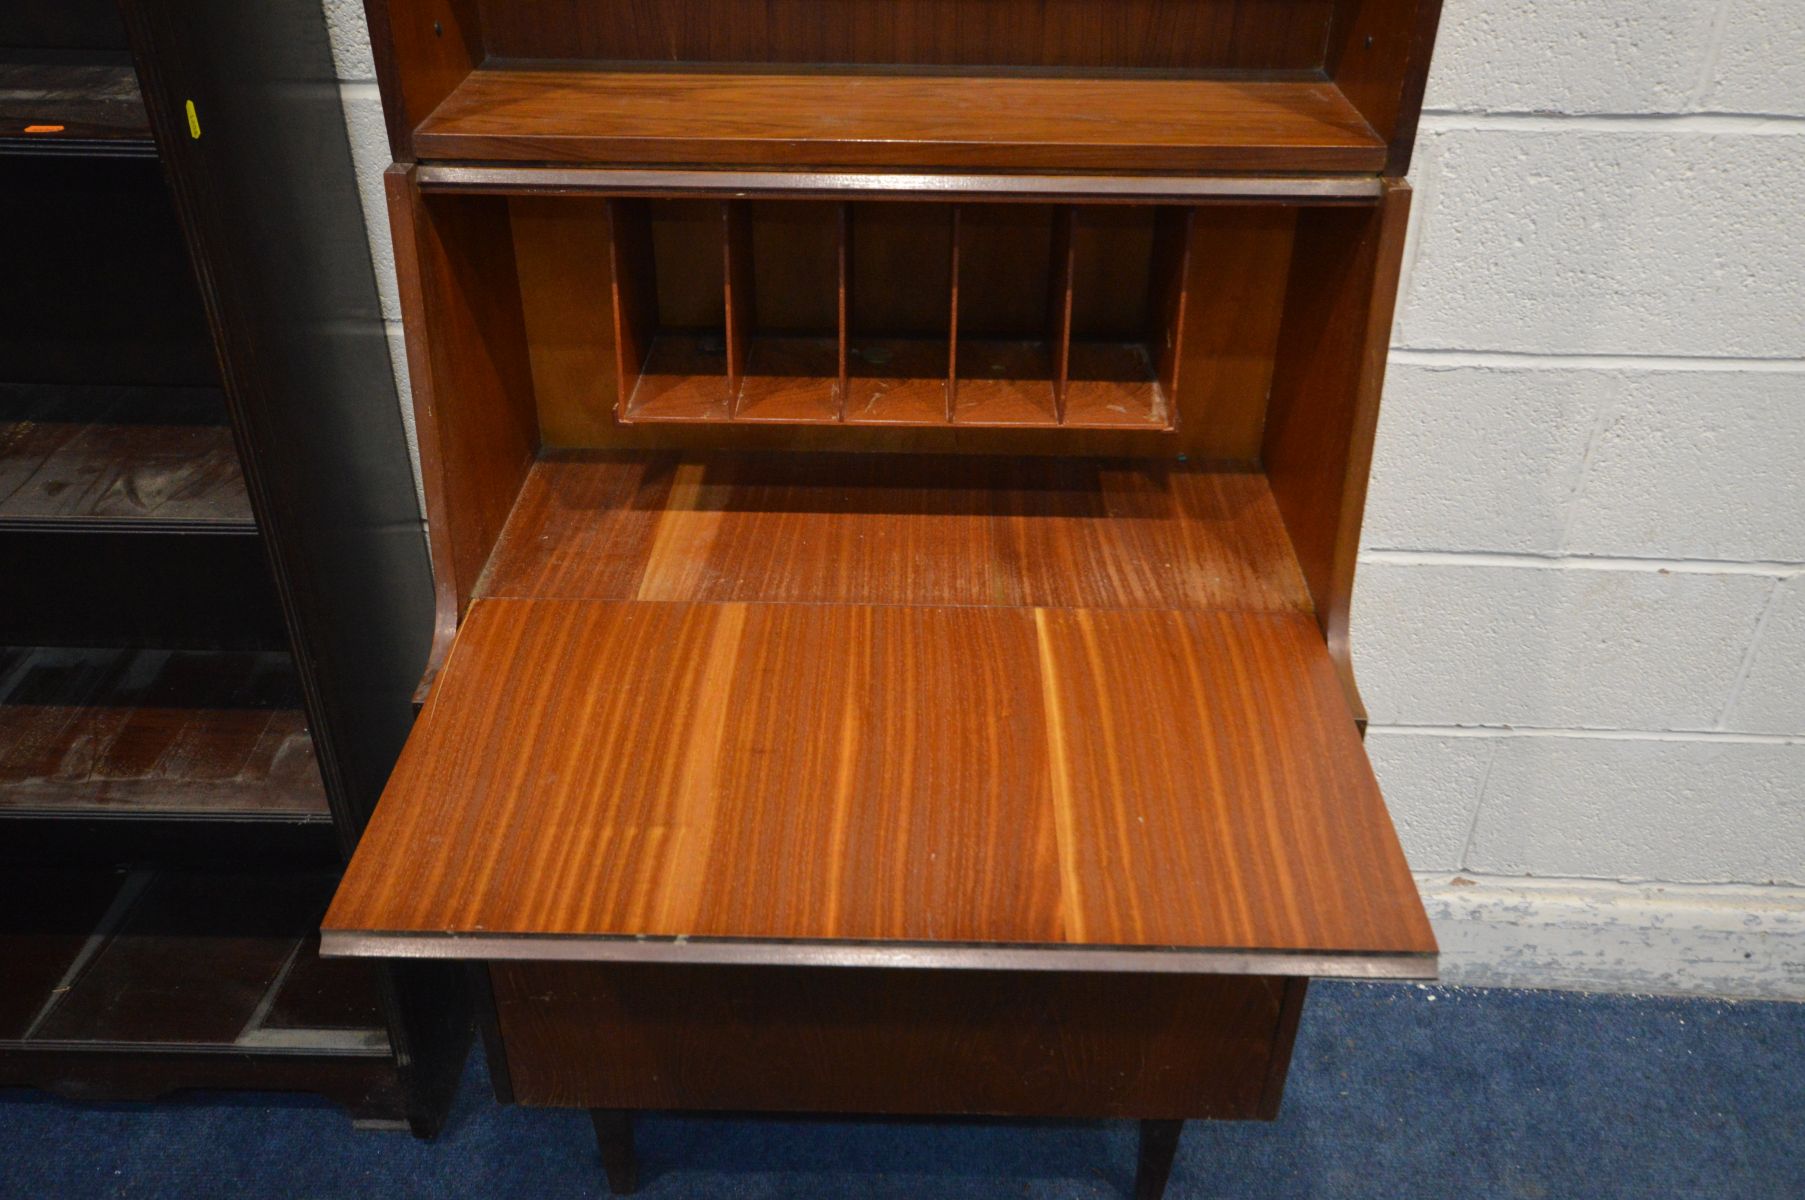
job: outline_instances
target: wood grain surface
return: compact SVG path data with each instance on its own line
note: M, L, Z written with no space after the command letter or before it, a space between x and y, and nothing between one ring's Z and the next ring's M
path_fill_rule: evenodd
M489 968L518 1103L621 1108L1078 1117L1272 1118L1278 1094L1266 1095L1268 1073L1290 1052L1282 1024L1305 980L1225 976L1119 975L1055 972L927 971L554 963L494 963Z
M481 520L427 497L458 529L455 592L465 623L324 927L329 945L425 955L629 959L650 941L758 945L774 965L798 945L1125 949L1180 961L1185 953L1321 955L1282 970L1362 973L1356 959L1428 959L1435 945L1357 735L1340 624L1353 550L1403 209L1397 188L1372 210L1166 208L1123 215L1061 205L754 205L742 197L509 198L510 175L494 194L422 193L416 179L393 181L421 232L416 292L439 420L519 424L533 401L544 440L593 448L535 453L525 424L501 440L508 470L484 470L480 447L454 445L428 473L474 461ZM421 158L508 164L1112 173L1379 173L1415 118L1430 0L1273 4L1131 0L1105 6L782 0L763 6L470 2L481 19L454 23L476 70L427 73L430 112L411 137ZM1145 461L722 454L747 448L1145 455ZM534 1004L610 977L593 969L521 983ZM1183 465L1180 455L1271 467L1271 477ZM1086 431L1062 443L1020 426L1072 419ZM1182 17L1182 37L1146 36Z
M1000 360L964 349L962 427L946 422L952 349L953 219L993 215L991 233L1009 230L993 214L1004 205L751 203L755 316L738 418L720 427L730 409L719 253L704 254L720 233L719 215L660 245L654 213L678 211L661 201L515 196L509 202L539 424L546 445L603 449L695 447L730 449L1174 457L1256 463L1287 281L1294 209L1050 206L1072 224L1070 270L1029 269L1022 278L1072 283L1063 320L1047 320L1044 346L1036 346L1044 285L1015 288L1033 307L1010 295L1008 273L963 269L961 329L1030 335L1027 344L991 339L986 346L1014 351L1039 378L997 378L989 369ZM844 416L837 421L828 340L837 322L842 330ZM844 267L835 297L830 213L844 215ZM1065 364L1065 424L1056 428L1062 341L1056 327L1073 336ZM673 354L698 327L711 328L709 355ZM1042 219L1035 254L1059 247ZM1194 212L1201 235L1196 255L1185 250Z
M1292 267L1295 298L1288 306L1281 329L1263 444L1267 475L1352 710L1363 723L1366 715L1353 677L1348 630L1360 535L1412 193L1408 182L1388 181L1383 205L1354 217L1344 212L1314 211L1300 218Z
M1401 180L1409 171L1443 0L1343 0L1337 6L1330 28L1324 64L1326 72L1391 147L1384 174Z
M0 422L0 526L82 525L211 527L236 531L254 530L255 523L229 427L221 425L193 424L92 423L31 419Z
M830 423L840 420L841 341L836 337L799 337L757 336L750 339L734 419L741 421L766 421L792 423Z
M412 144L420 158L552 162L679 163L1202 171L1378 171L1385 163L1386 145L1332 83L1316 81L845 74L758 74L569 70L513 66L474 70L415 131Z
M326 934L454 935L446 955L480 955L480 939L507 935L865 941L1429 954L1435 944L1314 622L1306 614L483 599L471 612L325 922Z
M411 141L414 129L486 56L483 26L478 0L367 0L365 11L374 62L383 97L383 107L392 154L398 164L412 163L416 155Z
M974 428L1170 429L1183 304L1178 292L1184 276L1183 210L1025 205L962 205L862 219L858 247L889 270L860 269L854 286L853 205L617 201L607 222L614 235L615 342L630 351L615 364L622 423L953 424ZM934 330L937 309L945 342L929 337L865 337L853 330L854 304L863 292L894 317L887 332ZM576 300L536 318L593 339ZM515 205L517 233L545 218L531 200ZM1155 226L1174 226L1169 252L1153 270ZM563 430L569 409L542 403L542 418ZM584 246L585 234L560 221L561 247ZM920 294L942 268L947 292L937 299ZM525 241L524 268L537 276L536 247ZM1226 388L1207 405L1233 408L1236 397ZM937 246L936 225L958 233ZM718 236L725 254L707 253Z
M396 165L384 177L396 262L425 499L437 606L432 663L438 662L536 451L538 435L520 293L505 199L457 196L452 203L425 205L408 168Z
M63 815L100 811L137 814L232 813L272 817L327 817L327 803L292 667L284 654L0 648L0 816L36 810Z
M1302 209L1208 206L1192 209L1181 330L1176 347L1185 439L1229 460L1259 461L1280 332L1288 303L1293 302L1292 261L1294 234ZM1300 270L1303 290L1315 286ZM1300 290L1294 302L1305 303L1309 297Z
M908 65L1013 64L1022 66L1271 69L1320 69L1333 0L1113 0L1100 4L1049 3L1035 0L762 0L755 4L716 0L481 0L482 27L490 54L501 56L735 63L855 63Z
M1210 608L1310 612L1308 596L1263 476L1148 460L941 458L923 456L634 454L572 451L547 453L532 469L484 579L480 593L497 597L1107 607Z
M49 55L35 56L16 50L0 50L0 148L29 151L71 142L94 142L116 147L125 144L142 147L144 153L153 153L151 133L137 79L130 66L60 61Z

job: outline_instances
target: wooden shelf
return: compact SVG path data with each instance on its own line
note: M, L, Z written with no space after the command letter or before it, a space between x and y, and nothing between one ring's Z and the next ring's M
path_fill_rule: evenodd
M368 1056L389 1053L372 976L362 964L323 963L312 931L334 882L332 874L300 873L242 875L205 872L11 871L0 884L7 916L0 924L0 953L9 964L9 985L0 996L0 1052L47 1051L72 1047L178 1051L217 1050Z
M663 332L651 340L631 389L624 393L623 418L636 421L721 422L732 418L732 397L728 389L724 334Z
M950 347L944 338L850 337L844 420L849 424L930 426L945 423L948 408L947 391L950 368Z
M793 940L851 945L874 960L978 945L1040 948L1049 966L1105 961L1061 956L1117 948L1182 957L1190 970L1261 954L1308 956L1315 972L1411 973L1433 946L1264 478L1157 463L826 456L553 455L534 467L451 654L325 924L327 945L423 955L696 959L719 953L785 962Z
M1171 425L1171 410L1146 346L1140 343L1081 341L1075 340L1069 346L1064 401L1064 426L1072 428L1165 428Z
M836 337L808 337L768 335L750 338L734 419L743 421L800 424L826 424L840 421L839 342Z
M451 956L718 961L715 938L739 961L797 962L791 942L855 943L870 964L931 963L935 948L1036 947L1049 970L1124 962L1083 952L1132 948L1141 970L1170 954L1198 972L1272 955L1271 973L1304 973L1413 974L1434 945L1314 621L1301 613L489 600L475 604L324 924L327 949Z
M959 339L954 381L953 423L976 426L1058 427L1060 422L1056 397L1057 381L1053 346L1041 341L964 338Z
M30 648L0 648L0 820L41 815L160 819L221 818L327 822L331 821L291 663L285 654Z
M609 203L619 420L629 423L755 423L1171 430L1176 426L1167 396L1180 364L1190 210L1141 208L1123 216L1087 206L1030 204L855 204L630 200ZM1162 230L1169 253L1154 253Z
M0 49L0 153L99 153L155 155L155 148L136 75L130 65L69 61L63 56Z
M218 394L202 389L32 389L10 389L0 397L0 529L81 527L254 533L256 528L237 455Z
M480 595L488 597L735 602L1235 609L1308 614L1312 606L1265 479L1258 474L1195 469L1169 462L970 457L553 452L532 467L491 559Z
M584 69L491 63L469 74L414 132L414 149L422 159L580 163L865 166L1220 172L1375 172L1385 166L1386 144L1334 84L1320 80L1089 78L996 74L943 74L825 71L806 74Z

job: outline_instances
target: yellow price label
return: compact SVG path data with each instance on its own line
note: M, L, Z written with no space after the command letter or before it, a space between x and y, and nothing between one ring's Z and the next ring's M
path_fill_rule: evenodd
M189 129L192 139L199 139L201 135L201 130L195 105L192 100L187 100L185 104L186 115Z

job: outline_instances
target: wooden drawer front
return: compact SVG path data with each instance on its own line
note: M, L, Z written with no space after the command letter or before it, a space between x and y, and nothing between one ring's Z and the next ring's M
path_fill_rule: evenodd
M1270 1118L1275 1116L1306 981L1262 977L733 967L525 962L491 964L490 971L515 1099L529 1105L645 1109L976 1115L1085 1118Z

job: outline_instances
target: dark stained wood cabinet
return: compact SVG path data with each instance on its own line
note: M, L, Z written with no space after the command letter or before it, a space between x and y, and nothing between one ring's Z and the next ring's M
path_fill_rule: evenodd
M339 1101L361 1122L432 1132L442 1117L470 1027L457 973L321 959L317 926L406 728L431 628L429 577L323 21L315 3L257 5L197 37L195 5L10 3L0 15L0 223L8 232L0 306L0 1085L36 1085L76 1099L151 1098L192 1087L315 1091Z
M1436 946L1359 738L1364 716L1347 657L1347 610L1409 201L1406 170L1439 9L1434 0L766 0L370 0L369 15L395 160L387 178L423 462L440 620L418 720L323 925L326 954L477 963L498 1093L526 1104L589 1107L615 1189L632 1186L632 1109L1133 1117L1144 1122L1139 1193L1162 1190L1182 1119L1275 1116L1308 977L1430 978Z

